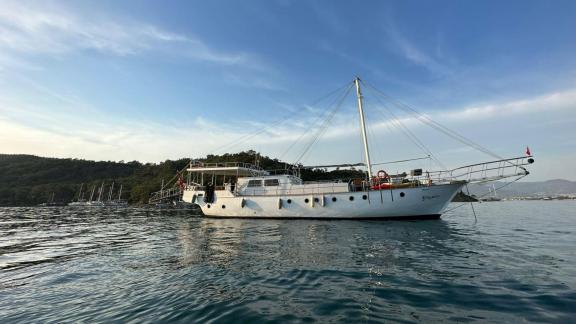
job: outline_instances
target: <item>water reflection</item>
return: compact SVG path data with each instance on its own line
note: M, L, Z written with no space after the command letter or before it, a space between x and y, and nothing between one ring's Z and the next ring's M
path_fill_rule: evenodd
M405 263L424 255L428 256L457 257L465 252L458 247L463 244L470 245L470 238L461 233L457 228L452 228L449 222L441 221L409 222L325 221L226 219L212 219L198 218L190 221L182 220L178 226L177 236L182 250L181 261L183 265L199 262L217 262L225 265L235 258L245 257L265 263L281 260L283 264L304 267L353 268L359 266L366 266L366 262L379 266L393 267L397 263Z
M412 222L217 219L204 218L188 213L142 209L104 210L61 209L24 209L0 209L0 311L8 321L223 321L236 321L240 318L248 322L273 321L337 321L352 318L364 321L459 321L482 320L504 321L566 319L576 301L575 256L567 252L573 246L576 229L572 217L560 218L556 227L545 219L531 218L521 224L502 217L495 210L475 225L470 220L448 217L444 220ZM60 308L50 307L57 302ZM550 312L558 317L547 317Z

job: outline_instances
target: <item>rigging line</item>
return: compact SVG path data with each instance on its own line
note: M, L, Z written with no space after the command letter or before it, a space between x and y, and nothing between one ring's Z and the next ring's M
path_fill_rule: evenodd
M282 160L286 154L302 140L305 136L309 134L313 127L330 113L330 111L325 111L324 114L319 114L316 118L300 136L288 146L288 148L281 154L279 159ZM348 92L349 90L353 85L353 83L349 82L348 87L345 92ZM328 107L332 106L337 102L339 97L337 97ZM341 90L344 88L342 87L337 90Z
M495 189L495 190L499 190L509 185L518 181L527 176L526 174L520 176L514 180L506 183L503 185ZM467 204L467 202L462 204L461 204L445 211L443 212L445 213L453 210L463 206ZM487 193L486 193L477 197L477 199L480 199L490 194L490 192L489 192Z
M299 115L305 111L304 109L298 111L295 113L290 113L280 118L267 126L266 126L251 133L243 135L243 136L225 144L212 151L215 152L237 145L265 132L266 131L289 120L294 118ZM313 101L311 105L315 105L320 102L341 91L349 86L350 82L347 83Z
M329 110L325 112L323 113L325 114L318 115L316 119L312 122L304 132L298 137L296 141L293 141L291 145L282 153L281 158L281 159L294 147L307 135L311 132L315 125L316 126L322 119L326 119L329 115L331 111ZM335 105L338 100L338 96L328 107ZM346 91L347 92L353 85L354 84L350 83L349 86Z
M370 84L366 84L373 89L382 96L389 100L393 103L398 107L406 111L410 111L411 113L416 115L418 120L442 132L450 137L459 141L464 144L472 147L486 154L499 159L503 159L502 157L475 142L439 123L433 120L429 117L425 115L420 113L416 110L410 106L390 96L379 90ZM507 162L513 165L513 163Z
M427 148L398 118L393 114L391 110L387 108L386 104L377 98L377 99L385 108L388 113L392 115L391 122L392 126L396 127L401 131L412 141L414 145L418 146L424 153L430 155L431 152ZM377 110L378 110L384 115L386 115L381 107L375 106ZM384 118L385 122L386 124L386 120Z
M426 154L430 156L433 161L437 164L443 169L447 169L443 164L427 147L407 126L403 124L399 118L397 118L395 114L388 107L386 103L382 101L379 97L375 96L377 100L381 103L384 108L392 117L392 124L399 129L417 146ZM377 107L381 112L382 112L381 108Z
M311 148L319 139L325 132L328 128L331 121L339 109L341 108L342 104L347 97L350 92L352 85L351 85L338 103L333 111L327 117L314 137L312 142L308 145L295 163L295 164L301 161L309 152Z
M428 159L431 157L429 156L425 156L427 157L423 157L417 158L409 159L394 161L378 163L372 163L373 167L375 165L380 165L391 164L405 162L420 160Z
M382 101L379 97L375 96L376 99L392 117L392 125L396 127L405 134L412 143L421 149L425 154L429 155L434 162L439 165L442 169L446 170L447 168L443 164L427 147L408 127L404 125L388 107L386 103ZM375 106L379 111L385 115L381 107Z
M370 124L367 124L366 127L368 134L369 142L375 143L376 141L376 137L375 132ZM373 159L376 155L381 156L380 146L379 148L376 144L376 146L372 146L371 152L372 156ZM365 114L367 118L368 117L368 113L367 115L365 110ZM374 166L373 162L372 164L371 162L371 166Z
M418 146L424 153L429 154L431 153L429 149L405 126L387 106L380 98L376 97L376 99L392 117L392 125L397 128L401 131L412 141L414 145ZM377 110L379 110L383 115L387 115L385 114L381 107L375 106Z
M298 158L294 164L296 164L301 161L304 156L308 153L311 147L317 142L321 135L325 132L336 113L342 106L343 102L347 98L349 93L353 86L350 86L337 104L334 110L330 112L330 113L324 121L320 128L315 135L312 142L307 146L302 154Z
M415 115L418 120L454 139L481 152L498 159L503 159L502 157L486 148L475 142L439 123L435 121L429 117L425 115L420 113L406 104L405 104L398 101L394 104L398 107ZM385 96L394 102L394 99L386 95L382 92L372 86L369 86L373 88L383 96ZM522 168L522 167L517 165L510 161L505 161L505 163Z
M474 224L478 223L477 222L477 217L472 201L470 201L470 205L473 212L473 213L475 220ZM468 186L468 184L466 184L466 188L468 196L470 196L470 192Z

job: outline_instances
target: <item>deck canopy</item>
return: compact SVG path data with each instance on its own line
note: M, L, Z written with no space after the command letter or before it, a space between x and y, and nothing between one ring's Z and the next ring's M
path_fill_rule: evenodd
M266 176L270 173L257 166L248 163L236 162L210 163L205 163L191 162L187 170L188 172L199 173L206 173L215 175L232 176L246 177L247 176Z

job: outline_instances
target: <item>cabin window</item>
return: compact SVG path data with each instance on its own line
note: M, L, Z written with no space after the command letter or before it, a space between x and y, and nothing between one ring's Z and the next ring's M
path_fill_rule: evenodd
M264 181L264 185L267 186L279 186L279 180L277 179L267 179Z
M249 187L258 187L262 186L262 180L250 180L249 179L247 187L248 186Z

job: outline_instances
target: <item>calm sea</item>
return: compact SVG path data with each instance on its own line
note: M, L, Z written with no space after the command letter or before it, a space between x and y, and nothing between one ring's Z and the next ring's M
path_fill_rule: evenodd
M468 205L450 212L440 220L411 222L208 219L186 212L139 209L112 210L60 208L0 208L0 322L249 322L430 322L443 321L466 322L576 322L576 201L484 202L476 205L477 223Z

